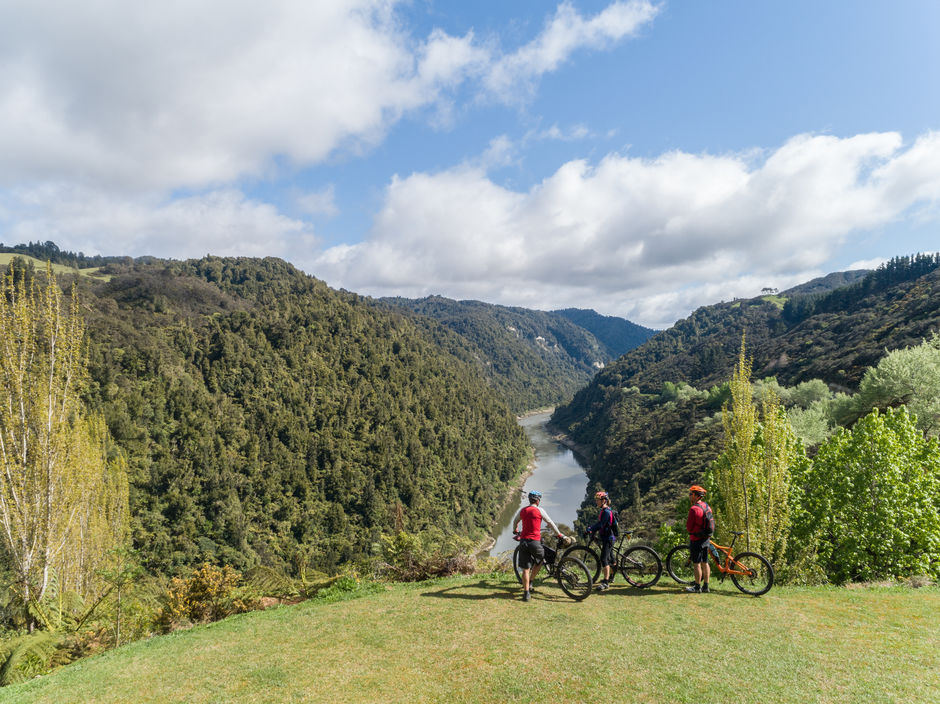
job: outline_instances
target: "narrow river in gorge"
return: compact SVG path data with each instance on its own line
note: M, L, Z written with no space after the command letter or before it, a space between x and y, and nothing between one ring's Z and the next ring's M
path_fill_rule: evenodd
M527 479L517 501L511 502L504 508L494 529L495 544L487 553L494 556L514 548L517 543L513 539L511 522L517 511L528 502L526 496L529 491L537 489L543 493L541 505L556 524L573 525L577 515L577 510L584 499L588 481L584 467L571 450L551 437L545 427L552 413L545 412L527 416L519 421L535 450L535 469Z

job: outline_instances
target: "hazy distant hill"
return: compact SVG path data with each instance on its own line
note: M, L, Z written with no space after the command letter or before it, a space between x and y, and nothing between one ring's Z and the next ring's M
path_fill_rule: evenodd
M509 482L523 470L529 453L526 438L505 401L486 384L472 350L462 338L427 318L416 318L351 293L335 291L280 260L209 257L193 261L112 260L103 267L109 281L76 277L88 323L90 380L87 401L104 415L116 446L129 458L134 542L150 568L165 574L207 559L243 568L260 563L291 569L301 557L324 568L369 553L382 532L438 526L461 534L481 536L491 525ZM69 291L72 276L59 281Z
M583 309L569 308L553 311L592 333L601 344L605 346L610 355L614 359L641 345L658 331L637 324L623 318L602 315L591 309Z
M595 372L618 355L606 343L599 340L592 332L563 314L484 303L479 301L458 301L437 296L422 299L384 298L385 302L434 319L460 335L476 350L481 367L492 385L517 412L553 405L569 399L579 389L589 382ZM604 319L612 340L616 331L634 324L621 320L624 326L618 326L615 319ZM631 344L622 339L616 343L621 346ZM636 335L634 347L639 343L640 335ZM583 312L602 318L592 311Z
M634 509L633 518L651 527L667 518L682 485L698 477L719 452L720 426L708 421L724 400L720 386L729 379L740 348L742 333L746 333L748 353L753 356L753 379L774 376L786 387L818 377L835 390L854 391L865 370L890 350L915 345L940 328L940 257L931 255L897 258L858 279L854 272L828 277L790 291L823 290L817 294L794 295L790 292L705 306L603 369L570 403L556 409L552 422L587 449L592 460L591 478L612 492L620 505ZM713 390L708 397L680 398L675 391L676 382L686 382L700 390ZM833 288L828 285L855 278L854 282Z

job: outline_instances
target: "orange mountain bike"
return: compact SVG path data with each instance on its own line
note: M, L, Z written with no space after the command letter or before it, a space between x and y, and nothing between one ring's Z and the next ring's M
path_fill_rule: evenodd
M744 532L733 532L734 537L730 546L721 546L709 540L708 550L720 575L719 579L723 581L726 576L730 576L735 586L744 593L757 596L767 593L772 587L774 580L774 573L772 565L765 557L753 552L745 552L732 556L732 549L737 539ZM666 560L666 567L669 574L677 583L689 585L694 583L694 574L689 544L682 544L673 548L668 554Z

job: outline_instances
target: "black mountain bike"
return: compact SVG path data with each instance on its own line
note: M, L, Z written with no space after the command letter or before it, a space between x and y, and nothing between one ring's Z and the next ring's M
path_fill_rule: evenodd
M624 548L624 540L631 537L636 532L632 530L622 533L613 550L614 560L611 582L618 569L630 586L641 588L648 588L656 584L662 575L663 566L660 556L653 548L643 545L634 545ZM598 580L602 567L600 561L600 546L597 537L592 535L587 544L578 544L566 549L562 557L574 557L582 561L591 573L594 583Z
M536 587L543 583L545 579L552 577L556 579L563 592L569 597L579 601L588 597L591 593L593 586L593 581L590 572L583 562L575 557L559 556L559 550L565 546L564 539L556 539L555 548L545 544L545 533L542 538L545 557L541 568L535 578L530 580L531 586ZM520 543L513 552L513 568L518 581L522 583L522 570L519 566L519 555L522 547Z

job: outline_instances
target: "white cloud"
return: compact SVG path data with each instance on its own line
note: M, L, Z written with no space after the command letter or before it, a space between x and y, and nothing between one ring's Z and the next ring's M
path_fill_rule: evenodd
M278 0L262 3L218 0L195 3L130 3L113 0L85 2L7 0L0 27L0 186L47 179L67 180L123 189L202 187L231 182L244 175L264 175L281 156L290 166L317 163L348 141L375 142L405 112L434 102L442 91L465 79L469 70L488 56L472 44L472 35L454 38L436 30L422 43L409 39L393 14L395 0L356 0L312 3Z
M295 203L301 212L311 215L319 215L334 216L338 214L339 210L335 201L335 188L332 184L319 191L300 193L295 194Z
M0 33L0 187L55 180L126 190L218 187L246 176L263 178L284 163L290 168L319 163L340 147L375 144L408 111L431 106L439 124L452 119L454 92L467 82L489 76L487 85L500 92L521 81L529 82L556 67L578 47L599 47L628 35L656 13L647 1L616 2L593 18L585 19L563 3L541 36L502 60L493 45L476 42L472 31L457 37L435 28L424 41L410 38L395 11L401 0L347 0L339 2L212 0L196 3L133 3L105 0L78 3L62 0L5 0Z
M137 198L115 197L106 192L83 187L47 184L34 189L23 188L0 195L0 227L9 243L53 240L64 250L111 255L130 252L179 259L207 255L286 256L293 250L316 247L315 235L305 223L282 216L272 205L247 199L238 191L227 189L171 200L157 200L150 196Z
M702 301L756 294L764 285L785 288L819 275L819 268L849 234L888 223L915 208L940 202L940 133L928 133L906 147L896 133L876 133L844 138L800 134L761 160L755 154L718 156L672 152L648 161L614 153L595 165L582 160L569 162L528 192L515 192L493 183L481 168L465 166L434 174L419 173L392 181L367 242L324 253L308 270L336 285L372 294L426 295L432 293L544 308L588 306L655 326L665 326Z
M559 5L555 15L538 36L526 45L496 61L489 70L484 82L486 89L501 100L512 102L529 93L534 82L543 75L556 69L570 58L579 49L599 49L634 34L658 14L659 8L646 0L616 1L593 17L585 20L568 1Z

